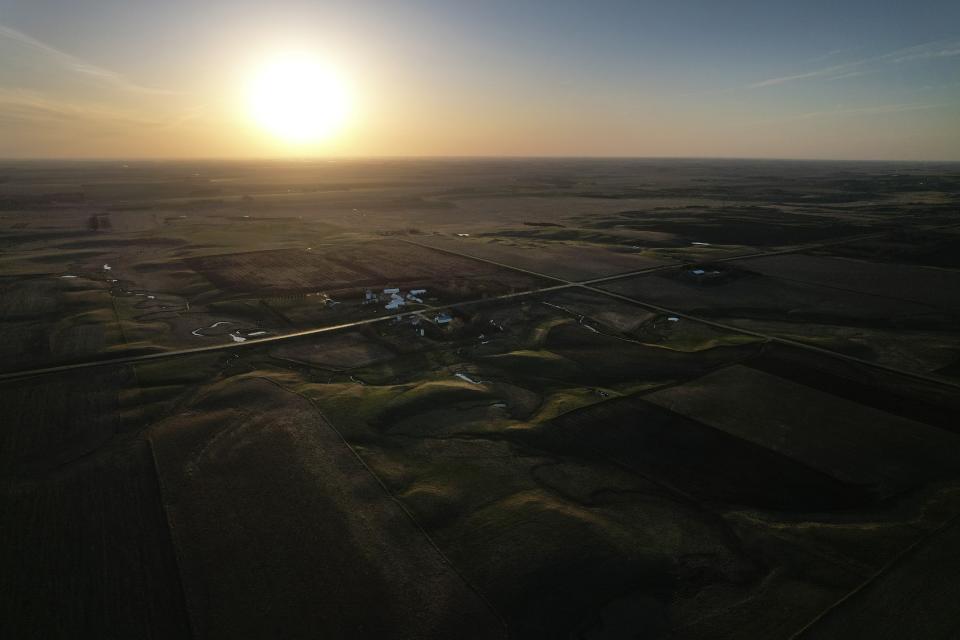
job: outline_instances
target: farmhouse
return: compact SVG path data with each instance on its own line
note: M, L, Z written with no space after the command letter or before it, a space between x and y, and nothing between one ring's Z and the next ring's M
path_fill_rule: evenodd
M405 300L398 294L393 294L389 302L385 305L385 309L390 310L398 309L400 307L406 304Z

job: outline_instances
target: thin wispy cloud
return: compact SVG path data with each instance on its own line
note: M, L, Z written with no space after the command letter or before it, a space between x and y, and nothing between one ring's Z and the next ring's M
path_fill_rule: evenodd
M752 89L783 84L800 80L815 78L828 78L844 74L849 74L859 65L863 63L861 60L857 62L846 63L802 73L772 78L750 84L745 88Z
M38 92L24 89L8 89L0 88L0 121L30 122L43 125L69 124L74 125L79 123L101 129L142 131L147 130L173 130L191 121L202 117L204 111L202 107L191 108L178 115L166 118L150 118L97 104L74 101L68 103L48 97Z
M937 41L899 50L880 57L879 59L893 64L919 60L925 60L960 56L960 41L950 42Z
M0 89L0 117L40 121L108 121L136 126L142 126L153 124L148 119L132 117L125 113L97 105L83 104L75 101L68 104L45 96L38 92L22 89Z
M806 63L813 63L822 62L831 58L834 58L842 54L849 53L858 49L860 47L846 47L832 50L804 61Z
M940 90L957 88L960 87L960 82L946 82L948 83L931 84L922 86L918 88L918 92L940 91Z
M29 60L36 69L29 74L9 75L0 86L0 122L9 123L14 127L25 127L41 131L81 130L89 134L103 137L138 135L145 133L173 131L200 117L203 109L196 107L186 108L172 97L184 95L164 89L141 85L112 70L101 67L49 45L10 27L0 25L0 51ZM33 82L34 78L45 78L48 74L61 79L66 74L81 81L95 91L82 94L46 83Z
M838 81L866 75L880 73L894 65L910 62L950 58L960 55L960 41L941 41L934 41L899 49L886 53L822 67L807 71L768 78L745 85L724 87L715 89L682 93L675 97L679 98L700 97L732 93L746 89L753 90L811 80ZM837 49L808 60L807 63L825 60L856 49L852 47L844 49Z
M755 89L813 79L836 80L859 76L880 71L884 65L897 64L915 61L949 58L960 55L960 41L933 41L866 58L800 73L770 78L749 84L744 88Z
M178 92L138 84L113 71L93 64L38 40L24 33L0 24L0 40L11 42L41 54L47 58L56 62L62 67L78 74L127 92L160 95L173 95Z
M880 72L880 69L864 69L852 71L839 75L835 75L827 78L827 81L833 82L850 78L863 76Z

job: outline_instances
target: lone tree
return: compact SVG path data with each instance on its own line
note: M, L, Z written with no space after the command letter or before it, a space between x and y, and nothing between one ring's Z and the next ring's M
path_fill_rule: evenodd
M112 227L110 217L98 214L94 214L89 217L88 222L88 228L92 231L97 231L103 229L109 229Z

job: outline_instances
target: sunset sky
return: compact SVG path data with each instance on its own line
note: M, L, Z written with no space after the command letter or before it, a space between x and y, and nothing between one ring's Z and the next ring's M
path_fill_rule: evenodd
M960 160L960 4L957 0L657 1L596 2L499 0L387 2L67 0L0 0L0 156L85 158L329 156L660 156ZM290 140L251 114L257 99L285 100L287 95L255 84L263 67L284 56L319 61L334 74L345 105L334 117L326 107L308 109L319 138ZM305 128L280 108L272 124Z

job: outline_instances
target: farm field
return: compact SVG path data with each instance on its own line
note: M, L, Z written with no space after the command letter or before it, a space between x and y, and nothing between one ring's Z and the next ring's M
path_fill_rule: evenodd
M960 288L960 271L922 266L887 264L878 262L797 254L793 255L757 258L742 261L737 264L753 272L785 280L834 288L860 294L889 298L950 314L960 313L960 307L952 292Z
M952 638L960 623L948 605L957 592L956 522L960 515L960 282L953 250L959 232L960 174L953 164L558 159L334 162L0 163L0 600L0 636L156 638L678 638L846 638L865 630L877 637Z
M803 387L749 367L733 366L700 378L694 382L649 394L648 401L708 424L726 433L775 451L822 472L841 482L874 491L880 499L908 489L899 482L914 482L946 474L957 465L957 435L914 421L889 415ZM743 389L755 390L756 394L742 394ZM736 414L731 409L731 403L737 403Z
M638 276L600 285L605 289L637 299L753 331L802 342L886 365L920 373L948 372L960 359L960 335L956 331L957 311L953 294L957 273L947 270L907 266L891 281L891 266L860 261L793 254L785 256L743 259L732 262L691 266L675 271Z
M815 254L867 260L877 260L887 264L903 264L955 269L960 268L960 234L955 227L930 231L905 230L884 238L850 243L845 245L817 250Z
M230 638L245 634L308 637L320 626L333 636L386 635L415 638L431 634L497 637L503 630L495 614L445 561L307 399L286 391L269 378L239 376L219 384L183 414L156 424L149 434L186 586L187 606L197 635ZM247 469L259 469L255 481L237 482ZM368 607L371 597L380 604L372 611Z
M265 250L222 252L229 246L255 241L263 232L246 220L247 232L237 232L224 223L216 223L224 232L217 240L227 245L202 245L213 253L195 257L189 243L174 239L188 223L174 217L175 230L158 231L149 239L143 237L72 240L61 243L46 237L42 257L35 258L37 239L22 248L22 260L43 260L29 273L0 276L0 325L5 331L1 369L12 370L68 363L85 358L156 352L226 343L368 318L384 311L383 304L363 305L365 289L379 293L385 288L426 289L416 308L530 290L546 284L545 280L379 236L360 242L348 240ZM102 227L87 233L103 235ZM63 251L83 246L80 252Z
M420 287L431 287L451 297L457 295L477 298L524 288L531 288L542 282L500 268L401 242L385 240L360 244L344 243L300 251L281 250L215 255L190 259L186 262L224 292L254 292L263 291L279 294L324 291L336 296L345 293L358 297L364 288L395 285L407 290Z
M960 561L956 554L960 548L960 533L956 522L952 522L923 540L915 548L911 548L886 571L847 601L827 612L825 616L800 634L799 638L832 638L855 633L866 633L875 638L895 638L915 634L925 637L943 637L958 632L954 621L941 619L929 613L951 606L950 601L957 592L952 570ZM914 595L906 601L899 596L907 589ZM880 625L879 620L889 621Z
M2 383L3 402L0 417L4 427L0 450L3 467L0 505L3 515L0 586L3 593L0 632L5 637L66 637L75 633L119 637L143 637L158 634L181 638L189 633L189 621L184 610L181 580L149 447L137 431L165 403L159 398L147 408L138 404L140 390L130 369L112 368L90 376L62 375L58 378Z
M675 260L655 255L650 250L641 250L638 245L624 246L615 250L588 244L572 244L520 239L476 239L441 236L431 236L424 239L416 239L429 246L456 251L486 259L507 264L565 280L584 280L594 277L606 276L673 263Z

